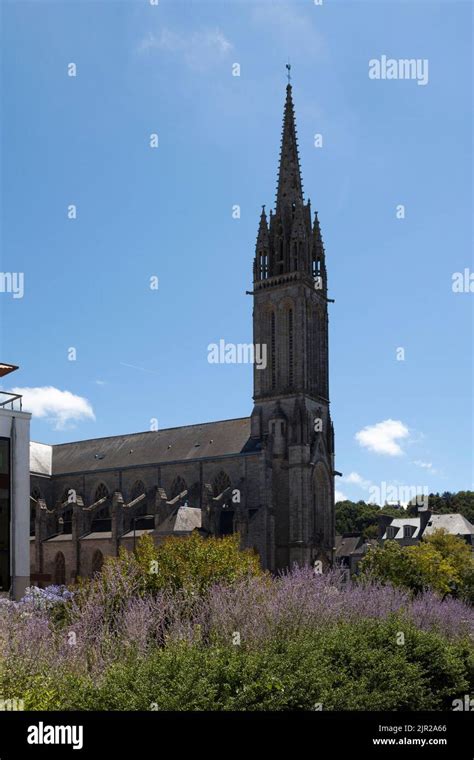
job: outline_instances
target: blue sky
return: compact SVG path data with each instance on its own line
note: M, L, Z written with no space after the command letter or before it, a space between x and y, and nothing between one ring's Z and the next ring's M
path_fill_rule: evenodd
M352 499L366 498L371 484L400 484L443 491L473 488L472 292L452 293L452 274L472 267L472 4L468 2L290 2L158 2L6 2L2 4L2 192L1 271L24 273L24 297L0 292L2 359L22 367L4 387L33 388L25 396L33 411L32 439L50 443L147 430L154 417L161 428L248 415L251 411L252 375L251 366L208 364L207 345L222 339L236 343L251 342L251 271L260 208L274 201L286 77L285 63L290 58L305 193L319 213L326 247L330 289L330 383L337 452L338 489ZM429 79L425 86L411 80L371 80L367 62L382 57L428 59ZM323 134L323 147L314 147L314 134ZM77 207L77 219L68 219L68 205ZM150 148L151 133L158 134L159 148ZM76 63L77 77L67 76L69 63ZM397 205L405 205L405 219L396 218ZM159 277L159 290L150 290L151 276ZM234 204L241 206L241 219L231 217ZM232 64L240 63L240 77L232 76ZM405 350L405 361L396 360L399 347Z

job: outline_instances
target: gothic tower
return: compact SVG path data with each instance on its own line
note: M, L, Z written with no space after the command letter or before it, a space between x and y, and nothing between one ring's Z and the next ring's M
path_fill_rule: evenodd
M328 305L325 253L317 212L312 220L310 201L305 202L301 178L291 84L287 84L275 211L267 215L263 206L258 232L254 264L253 309L254 343L266 349L266 363L254 365L254 409L252 413L252 437L260 440L265 456L264 490L269 515L267 545L271 547L266 564L273 570L320 560L325 565L331 563L334 543L334 438L329 406L328 369Z

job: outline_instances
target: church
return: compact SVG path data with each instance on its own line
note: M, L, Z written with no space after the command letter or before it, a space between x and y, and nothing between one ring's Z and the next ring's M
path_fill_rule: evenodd
M40 584L73 582L78 576L87 577L100 570L105 556L116 555L122 546L132 550L140 536L148 532L158 544L167 536L186 536L195 530L205 537L239 533L241 546L258 552L262 566L273 573L297 564L332 563L335 543L334 500L334 433L330 415L328 365L328 303L325 252L318 217L303 194L291 83L287 83L275 210L260 215L253 268L253 346L265 348L265 365L253 364L253 408L250 417L53 445L31 443L30 550L31 580Z

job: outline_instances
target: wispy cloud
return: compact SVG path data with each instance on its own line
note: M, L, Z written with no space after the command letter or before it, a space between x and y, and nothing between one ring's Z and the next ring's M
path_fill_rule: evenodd
M45 418L52 423L55 429L60 430L70 427L74 427L74 423L89 419L95 420L93 408L87 399L69 392L50 386L42 387L14 387L11 392L23 395L23 409L32 413L34 417Z
M433 466L431 462L425 462L421 460L414 460L412 463L421 468L430 471L433 475L437 472L435 468Z
M336 489L335 492L335 502L343 501L347 500L347 496L341 491Z
M233 48L233 45L219 28L205 28L189 33L178 32L165 27L157 33L149 32L143 37L138 46L138 52L143 54L158 51L178 56L190 69L199 70L207 68L217 61L221 60L227 56Z
M399 456L404 453L399 441L407 438L409 434L408 427L399 421L388 419L386 420L364 428L356 433L355 438L361 446L377 453L384 454L391 456Z
M144 367L126 363L120 361L120 365L129 368L140 371L147 372L154 374L158 374L158 371L152 369L148 369Z
M267 33L279 38L287 48L290 56L293 51L299 55L303 53L312 55L321 53L324 49L324 38L316 28L318 8L310 5L304 8L298 8L295 3L275 2L265 2L254 6L252 13L252 20L254 24L264 27Z

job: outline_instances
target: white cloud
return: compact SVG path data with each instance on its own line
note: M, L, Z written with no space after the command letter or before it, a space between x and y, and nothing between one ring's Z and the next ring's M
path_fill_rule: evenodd
M100 379L96 379L95 382L97 385L102 386L106 385L106 381L104 381Z
M347 500L347 496L341 491L336 489L335 492L335 502L343 501Z
M400 421L388 419L371 426L367 426L360 431L356 433L355 438L361 446L377 453L386 454L390 456L398 456L404 453L398 441L407 438L409 434L408 428Z
M204 69L216 60L225 57L234 47L219 28L205 28L188 34L178 33L165 27L156 35L151 31L141 40L138 46L138 52L143 53L153 50L158 50L181 56L186 65L193 69Z
M372 485L372 481L365 479L359 474L356 472L351 472L349 475L344 477L343 480L348 483L354 484L359 486L365 490L369 490Z
M33 387L13 388L11 392L23 395L23 409L32 413L34 417L45 418L52 423L56 429L63 429L70 423L78 422L87 419L95 420L94 411L89 401L68 391L64 391L51 386Z

